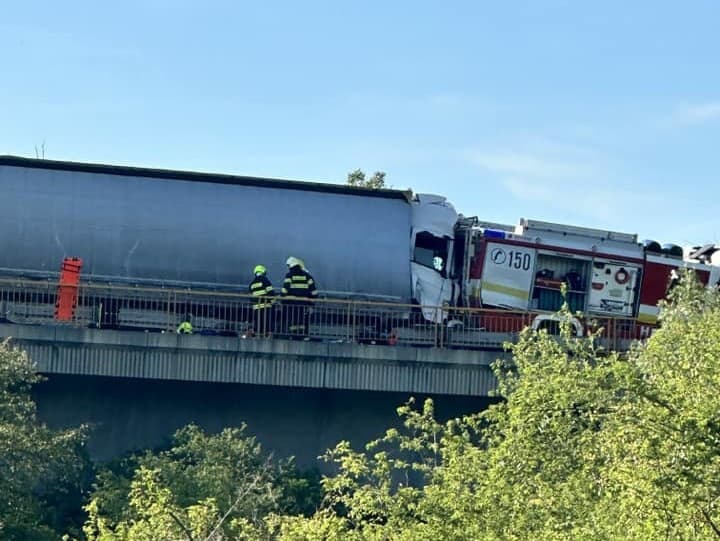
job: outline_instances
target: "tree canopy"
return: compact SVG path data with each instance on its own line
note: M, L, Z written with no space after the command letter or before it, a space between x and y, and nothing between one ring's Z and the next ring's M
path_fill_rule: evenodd
M0 343L0 539L32 540L57 539L61 528L67 527L66 519L73 514L72 505L80 504L83 477L87 463L84 459L82 449L86 440L85 427L69 430L51 430L37 419L36 406L30 394L31 386L42 379L36 372L35 366L24 352L14 348L6 340Z
M310 519L288 517L281 524L281 539L435 540L519 539L704 539L720 537L720 393L720 303L717 290L705 290L688 274L663 310L662 327L646 342L625 355L601 350L594 339L575 339L568 324L557 337L527 329L513 348L513 360L495 365L504 401L481 413L437 424L429 401L418 412L408 405L400 410L405 419L405 432L391 430L360 453L343 442L327 455L338 466L338 474L324 479L325 499L323 508Z
M360 169L356 169L347 175L347 184L351 186L368 188L373 189L382 189L386 188L385 179L386 173L381 171L377 171L367 178L364 172Z
M273 513L293 514L312 513L317 505L319 489L311 477L299 475L291 460L276 460L263 451L256 439L246 433L246 427L227 428L217 434L208 434L194 424L175 432L171 448L167 450L129 458L119 468L101 470L87 510L90 516L84 530L88 540L105 541L157 539L242 539L265 531L263 519Z

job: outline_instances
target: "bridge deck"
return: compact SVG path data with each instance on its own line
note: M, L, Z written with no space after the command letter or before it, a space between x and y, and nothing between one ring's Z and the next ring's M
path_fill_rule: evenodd
M355 343L312 342L271 339L243 339L236 336L209 336L81 328L61 325L22 325L3 323L0 327L0 337L12 337L14 343L26 350L42 373L206 382L220 382L307 388L424 393L469 396L489 396L497 384L490 366L494 360L505 355L502 351L461 350L430 347L385 346Z

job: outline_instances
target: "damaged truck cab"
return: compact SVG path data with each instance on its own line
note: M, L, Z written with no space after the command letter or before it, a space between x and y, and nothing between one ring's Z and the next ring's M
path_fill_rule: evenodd
M455 240L455 230L458 219L458 214L452 205L442 196L426 194L418 194L412 202L411 219L411 244L412 248L411 273L412 295L414 302L421 306L422 314L426 320L440 324L446 317L443 307L455 305L457 298L458 285L457 278L452 274Z

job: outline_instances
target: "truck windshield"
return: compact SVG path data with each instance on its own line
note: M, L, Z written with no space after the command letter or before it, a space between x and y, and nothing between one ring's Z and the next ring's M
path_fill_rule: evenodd
M426 267L431 268L439 272L445 277L448 246L447 238L437 237L427 232L421 232L416 235L413 261Z

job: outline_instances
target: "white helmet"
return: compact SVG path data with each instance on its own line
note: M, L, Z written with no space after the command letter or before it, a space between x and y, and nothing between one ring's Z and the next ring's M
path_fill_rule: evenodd
M288 257L286 261L286 265L291 268L291 267L298 266L302 266L302 262L297 258L296 258L292 256Z

